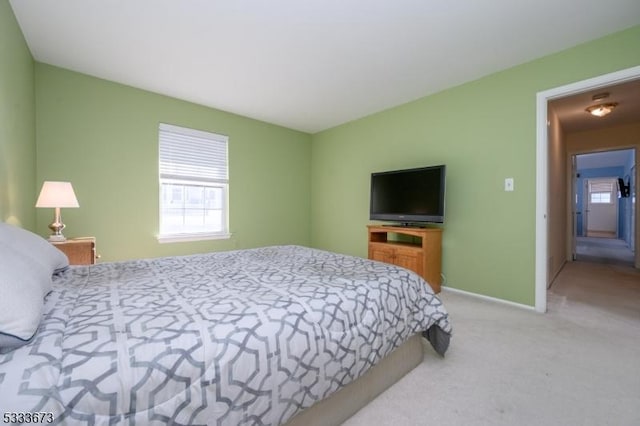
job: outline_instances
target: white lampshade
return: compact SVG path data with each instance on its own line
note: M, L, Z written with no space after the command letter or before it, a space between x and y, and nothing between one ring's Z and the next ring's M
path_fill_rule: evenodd
M43 208L75 208L80 207L70 182L46 181L43 184L41 191L36 203L36 207Z

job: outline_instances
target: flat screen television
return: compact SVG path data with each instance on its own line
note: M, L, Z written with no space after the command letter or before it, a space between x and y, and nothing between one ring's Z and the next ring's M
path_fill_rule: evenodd
M371 178L370 209L370 219L374 220L398 222L405 226L417 223L443 223L445 211L445 181L446 169L445 165L440 165L410 169L372 173Z

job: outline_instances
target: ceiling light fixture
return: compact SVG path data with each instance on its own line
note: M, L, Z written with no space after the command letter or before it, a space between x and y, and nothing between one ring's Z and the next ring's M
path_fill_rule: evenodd
M613 109L619 104L614 102L615 103L607 103L598 105L594 105L587 108L586 107L586 111L591 114L598 117L603 117L607 115L613 111Z

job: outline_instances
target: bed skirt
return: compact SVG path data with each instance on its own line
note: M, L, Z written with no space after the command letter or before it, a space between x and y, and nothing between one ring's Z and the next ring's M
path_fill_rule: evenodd
M416 334L382 360L361 377L340 390L326 399L321 401L294 417L285 426L317 426L340 425L359 410L421 363L424 354L421 334Z

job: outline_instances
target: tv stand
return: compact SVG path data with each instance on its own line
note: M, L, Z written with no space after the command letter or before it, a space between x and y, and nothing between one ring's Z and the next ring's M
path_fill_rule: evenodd
M441 250L442 228L422 228L406 226L380 225L368 225L368 258L400 266L413 271L425 279L431 286L436 294L441 291ZM388 234L394 234L412 237L412 241L407 242L390 239Z
M381 226L386 227L393 227L412 228L426 228L426 225L422 225L414 223L408 222L401 222L401 223L385 225L381 225Z

